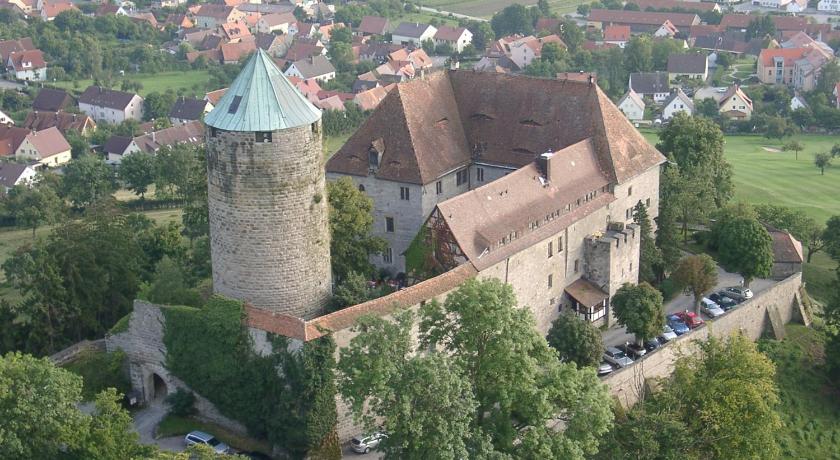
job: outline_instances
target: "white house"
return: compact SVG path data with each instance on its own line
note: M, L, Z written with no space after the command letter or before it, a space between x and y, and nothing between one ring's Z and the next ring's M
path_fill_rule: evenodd
M817 11L836 12L840 12L840 0L820 0L817 6Z
M670 93L669 74L666 72L656 72L630 73L628 87L643 97L650 97L655 103L659 104L665 101L668 97Z
M799 109L805 109L809 107L807 103L804 98L800 95L796 93L791 100L790 105L790 110L793 111Z
M325 82L334 79L336 75L336 71L334 67L326 57L322 55L318 55L293 62L290 66L284 73L288 78L294 76L304 80L311 79L321 82Z
M463 27L459 27L455 28L443 25L445 26L440 26L434 36L435 45L440 45L447 44L451 46L453 50L459 53L463 51L464 47L471 43L473 35L469 30Z
M143 98L136 94L108 89L96 86L89 86L78 98L79 109L97 122L104 122L114 124L119 124L128 119L141 120L143 116Z
M643 120L646 105L642 98L634 91L631 88L622 98L617 105L620 110L624 113L627 118L632 121L636 121Z
M0 165L0 184L7 192L16 185L24 185L30 187L36 182L37 172L34 168L25 164L9 162L2 162Z
M427 24L413 23L402 22L392 33L392 43L397 44L407 44L411 43L417 46L421 46L422 42L426 40L433 40L435 35L437 32L437 28Z
M278 31L284 34L289 34L289 30L290 26L296 25L296 19L292 13L274 13L261 16L256 25L258 33L272 33Z
M0 112L0 125L14 125L14 121L5 112L1 111Z
M552 34L541 38L537 38L532 36L525 37L509 43L510 59L521 69L523 69L532 63L534 59L540 58L543 46L549 43L555 43L562 49L566 48L565 43L556 35Z
M56 127L52 127L39 131L34 131L27 135L16 151L15 156L16 160L35 161L41 167L56 167L68 163L71 159L71 146Z
M679 31L674 25L671 21L666 19L662 25L654 32L654 37L659 38L673 38Z
M665 101L663 105L662 118L664 120L670 120L677 112L684 112L692 116L694 112L694 105L691 99L680 89L680 88L676 88Z
M6 64L9 72L13 74L16 79L23 81L45 81L47 78L47 65L44 59L43 54L40 50L35 49L31 50L19 51L10 53Z

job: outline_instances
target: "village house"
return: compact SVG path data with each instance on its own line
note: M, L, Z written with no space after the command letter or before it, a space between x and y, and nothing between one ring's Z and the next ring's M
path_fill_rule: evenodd
M461 53L464 49L464 47L472 43L473 34L467 29L463 27L453 27L442 25L438 29L434 36L435 45L448 45L456 52Z
M690 116L694 114L694 105L691 99L683 92L681 88L677 88L672 91L670 95L663 103L662 120L666 121L671 119L678 113L683 112Z
M6 40L0 41L0 58L5 64L13 52L21 52L33 50L36 50L31 38L27 37L14 40Z
M622 113L631 121L640 121L644 119L645 109L646 105L644 101L634 90L630 89L618 102L617 106Z
M556 35L549 35L545 37L538 38L531 36L525 37L509 44L510 58L520 69L523 69L532 63L536 59L541 57L542 49L545 44L551 43L555 43L562 49L566 49L565 43Z
M808 7L808 0L751 0L754 5L759 5L766 8L772 8L791 13L799 13L803 11Z
M71 146L55 126L39 131L32 131L25 137L18 148L15 152L15 158L19 161L32 161L37 162L36 169L47 167L57 167L67 163L71 160Z
M412 44L418 47L426 40L432 40L437 31L436 27L426 24L404 22L399 24L397 28L392 33L392 43L405 45Z
M840 0L819 0L817 7L817 11L828 12L840 12Z
M378 86L365 91L360 92L355 95L353 102L364 111L374 110L382 101L386 97L388 93L395 86L389 85L386 87Z
M698 13L715 12L719 13L722 11L720 6L716 3L710 2L701 2L677 0L629 0L627 4L636 4L640 11L657 10L677 10Z
M88 115L97 122L104 122L114 124L118 124L130 119L139 120L143 119L143 98L134 93L119 91L97 86L90 86L79 96L78 101L80 111Z
M0 157L10 157L14 156L16 152L26 137L31 131L28 129L7 124L8 125L0 125Z
M47 77L47 65L44 59L43 53L39 50L35 49L36 50L17 51L10 53L6 66L10 74L14 76L17 80L26 81L45 81Z
M808 109L809 105L805 99L801 94L796 93L791 99L789 106L790 110L793 111L801 109Z
M220 25L218 28L219 33L223 41L230 43L236 43L249 40L253 41L254 39L247 25L244 21L240 20L239 21L231 22Z
M675 28L688 30L692 26L700 24L700 19L696 14L682 13L674 13L616 10L592 9L587 20L588 27L594 28L600 30L609 25L622 25L629 26L633 32L640 33L652 33L659 29L667 19Z
M57 112L49 111L38 111L37 110L28 113L22 127L35 131L39 131L54 127L58 129L64 136L70 131L74 131L82 135L87 135L96 129L96 123L92 118L84 114L79 114L61 111Z
M61 1L63 2L44 2L40 12L41 19L44 21L53 21L61 12L72 10L79 10L73 3Z
M7 194L13 187L20 185L30 187L36 182L38 173L35 169L28 165L19 163L9 162L0 162L0 184Z
M669 20L665 20L663 23L652 35L656 38L673 38L680 32L675 25Z
M205 114L212 110L213 106L208 101L185 97L179 97L173 105L168 115L170 122L174 125L178 125L188 123L194 121L201 120Z
M195 16L195 23L198 28L209 29L214 29L223 24L240 20L244 18L245 13L232 6L228 6L223 4L207 3L203 3Z
M7 114L1 110L0 111L0 125L14 125L15 123L13 119Z
M658 72L631 73L629 76L629 88L642 97L650 97L655 103L659 104L665 101L670 94L669 74L666 72Z
M130 13L121 5L110 3L103 3L96 9L95 16L117 15L122 16L126 16Z
M258 33L254 35L256 47L264 50L272 56L280 56L285 55L291 45L291 35L276 35L272 33L267 34L258 32Z
M322 55L319 55L299 60L293 62L285 72L286 77L294 76L303 79L314 79L320 82L326 82L335 78L336 71L334 67L326 57Z
M789 85L804 91L809 91L814 89L821 68L826 63L834 58L833 53L830 53L819 46L814 47L766 49L762 50L757 63L757 75L762 83L769 84Z
M615 25L608 25L603 29L604 43L614 44L623 49L628 41L629 42L631 35L631 30L629 26Z
M204 127L202 121L193 121L160 130L147 133L133 138L122 136L113 136L107 140L103 148L109 162L113 164L119 164L126 155L142 152L154 155L162 148L169 147L181 144L204 145Z
M262 33L272 33L276 31L285 34L289 34L289 27L297 21L293 14L289 13L279 13L275 14L269 14L261 16L257 23L257 30Z
M729 118L743 120L750 120L753 109L753 105L752 101L743 91L739 85L731 85L718 101L719 110L721 114Z
M363 16L361 21L356 31L357 34L364 36L374 36L372 35L384 36L387 32L390 24L387 18L376 16Z
M695 53L690 54L671 54L668 56L667 69L669 77L669 81L674 81L680 79L688 79L705 81L708 77L708 60L706 54Z
M791 16L771 15L771 19L775 27L777 32L793 31L793 32L805 30L808 24L807 18L803 16ZM724 30L746 31L750 22L757 16L746 14L724 14L720 23L720 28Z

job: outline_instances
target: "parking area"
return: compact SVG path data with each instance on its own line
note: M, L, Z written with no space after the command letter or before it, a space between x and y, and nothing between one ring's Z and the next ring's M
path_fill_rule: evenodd
M605 347L613 347L635 342L635 337L629 333L620 325L616 325L603 333L602 336ZM682 294L679 295L665 304L666 317L676 313L688 311L693 311L693 296ZM727 287L734 286L740 286L742 279L739 274L727 272L718 266L718 282L715 287L709 294L719 291ZM758 294L768 289L774 285L776 281L769 279L755 279L750 285L750 289L754 294ZM705 321L711 319L705 314L701 312L700 316Z

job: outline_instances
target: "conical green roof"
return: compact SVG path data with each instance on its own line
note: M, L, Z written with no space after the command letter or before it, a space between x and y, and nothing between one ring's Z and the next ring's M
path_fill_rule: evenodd
M288 80L277 67L267 53L259 48L245 65L240 73L213 110L205 116L205 124L220 129L232 131L270 131L308 125L318 120L322 113L308 101Z

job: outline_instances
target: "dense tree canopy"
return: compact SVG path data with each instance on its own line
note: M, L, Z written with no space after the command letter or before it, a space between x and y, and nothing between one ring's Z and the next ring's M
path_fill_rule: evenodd
M107 165L101 157L89 154L72 161L65 167L62 182L64 195L77 207L86 207L110 196L116 186L113 170Z
M328 183L328 194L330 207L331 251L331 262L334 275L339 282L352 271L367 277L373 273L373 266L369 261L369 256L384 250L386 245L385 241L380 238L371 236L373 221L373 202L367 195L356 188L350 178L345 177Z
M595 327L590 323L568 312L560 315L552 324L546 338L549 345L557 351L560 359L565 362L573 362L580 367L595 366L601 361L604 348L600 330Z
M712 258L706 254L686 256L680 261L672 275L674 282L688 294L693 295L695 313L699 313L700 300L717 284L718 278L717 266Z
M664 310L662 294L646 282L636 285L626 284L621 287L611 299L613 313L620 324L626 327L627 331L635 335L637 340L645 340L655 337L660 334L664 326Z
M47 225L57 222L65 210L64 203L50 186L29 187L25 185L17 185L9 191L3 203L7 211L15 218L15 222L18 227L31 229L33 237L37 228L42 225Z
M736 272L742 275L746 287L756 277L765 277L771 274L773 263L772 239L765 227L754 218L740 217L731 220L720 228L718 248L720 261L727 270Z

